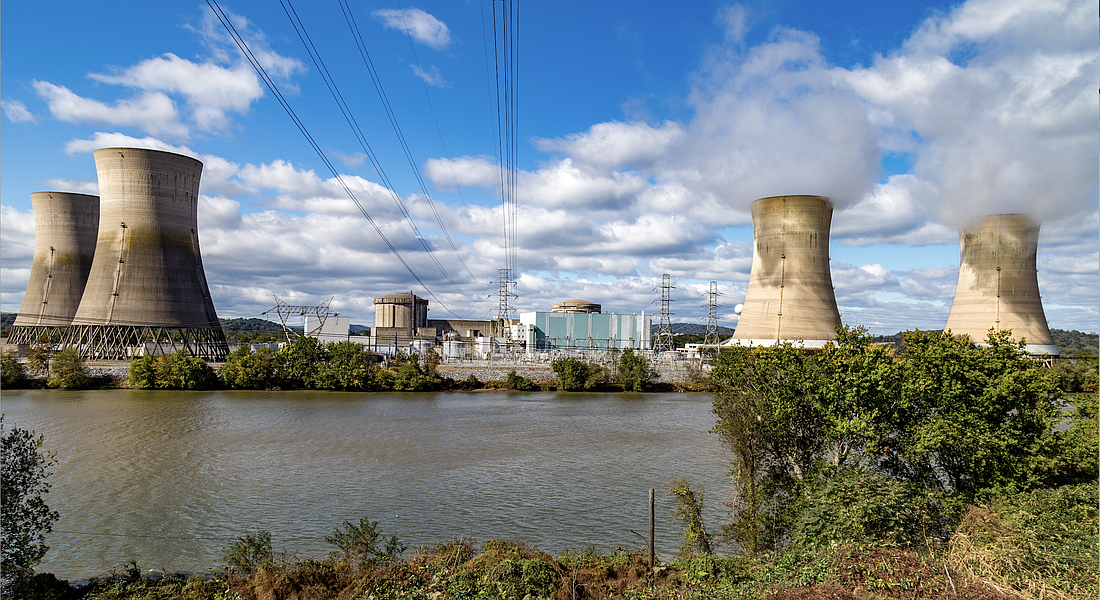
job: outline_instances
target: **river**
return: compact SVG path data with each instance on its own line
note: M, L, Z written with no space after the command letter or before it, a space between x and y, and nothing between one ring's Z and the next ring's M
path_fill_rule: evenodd
M679 544L672 502L664 493L670 478L686 477L693 485L705 487L708 525L714 531L728 515L723 503L729 496L728 455L714 434L709 394L189 392L125 390L65 391L4 391L0 403L6 425L36 430L58 460L47 501L61 516L46 539L51 549L38 569L70 580L102 575L135 559L143 569L201 572L220 565L222 549L236 537L257 529L270 530L276 550L323 558L331 548L322 540L344 521L377 520L385 534L397 534L410 549L456 538L523 540L553 554L590 547L603 551L646 546L649 487L657 490L656 546L660 557L670 560Z

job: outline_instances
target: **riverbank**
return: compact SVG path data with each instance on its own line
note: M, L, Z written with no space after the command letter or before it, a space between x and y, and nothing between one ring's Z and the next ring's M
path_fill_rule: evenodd
M987 547L965 555L953 543L940 547L908 548L852 545L759 558L694 555L650 567L645 551L575 552L552 556L527 544L492 540L480 546L464 539L422 548L409 559L358 561L352 558L305 559L295 556L265 554L237 563L237 569L213 571L208 575L144 574L135 562L106 577L72 586L47 574L38 575L20 590L24 597L51 600L241 600L298 599L302 600L401 599L450 600L468 599L643 600L689 599L789 600L834 599L976 600L1096 598L1096 565L1074 572L1042 573L1021 565L1027 551L989 556ZM993 522L982 535L1005 541Z

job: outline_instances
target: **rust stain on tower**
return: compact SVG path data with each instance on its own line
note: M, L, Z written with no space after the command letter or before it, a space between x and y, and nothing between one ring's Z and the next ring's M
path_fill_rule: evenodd
M960 230L961 263L957 288L945 329L956 335L967 334L973 342L984 343L990 330L1011 330L1014 340L1025 340L1029 354L1058 356L1058 350L1051 336L1042 306L1037 280L1037 249L1040 226L1022 214L999 214L984 217L978 226Z
M769 345L786 341L799 342L806 347L819 347L835 337L835 329L841 322L833 290L829 260L829 235L833 203L826 197L809 195L791 195L762 198L752 204L754 239L753 259L746 297L731 343L738 345Z

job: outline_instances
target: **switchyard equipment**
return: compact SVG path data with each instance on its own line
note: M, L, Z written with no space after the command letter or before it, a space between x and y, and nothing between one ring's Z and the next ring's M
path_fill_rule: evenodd
M85 194L49 191L32 193L31 198L35 221L35 242L30 277L19 312L9 333L8 342L14 344L32 344L43 338L55 343L59 342L65 330L71 323L80 303L93 261L99 218L99 197Z
M100 213L95 255L81 300L63 344L79 349L84 357L104 359L127 359L138 353L170 352L181 349L194 356L222 361L229 350L213 304L202 264L197 231L198 195L202 163L193 158L163 151L133 148L105 148L94 151L100 194Z
M1037 248L1040 225L1022 214L998 214L985 216L978 225L960 230L961 261L957 288L945 328L955 335L964 334L977 343L985 342L990 328L997 331L1010 330L1015 340L1025 340L1027 352L1031 354L1057 356L1059 352L1050 334L1041 301L1037 279Z
M808 195L789 195L761 198L752 204L754 238L753 259L745 301L732 339L726 343L734 345L772 345L789 341L805 347L822 347L835 336L835 328L841 321L832 286L829 258L829 238L832 210L831 199L822 196Z

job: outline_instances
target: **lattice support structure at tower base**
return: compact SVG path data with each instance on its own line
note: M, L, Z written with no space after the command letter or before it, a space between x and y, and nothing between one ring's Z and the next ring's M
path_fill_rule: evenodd
M56 344L62 341L67 329L67 327L34 325L14 325L9 330L7 341L8 344L19 345L31 345L43 341Z
M74 325L69 328L62 342L62 346L76 348L86 360L128 360L144 354L168 354L183 350L189 355L217 362L224 361L230 351L222 328L182 328L146 326L96 325Z

